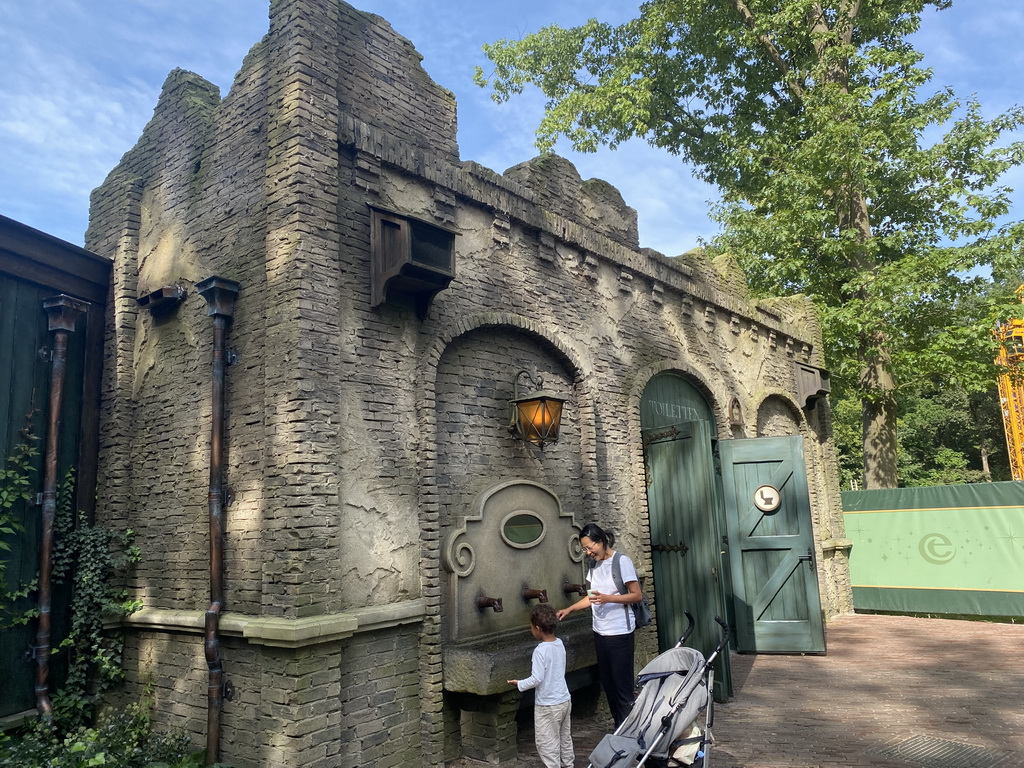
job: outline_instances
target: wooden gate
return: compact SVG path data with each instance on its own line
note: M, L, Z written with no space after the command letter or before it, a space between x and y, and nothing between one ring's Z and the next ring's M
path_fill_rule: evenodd
M728 547L736 625L736 647L739 651L789 653L823 653L825 649L823 623L815 562L810 508L801 436L784 437L728 440L720 443L723 484L728 536Z

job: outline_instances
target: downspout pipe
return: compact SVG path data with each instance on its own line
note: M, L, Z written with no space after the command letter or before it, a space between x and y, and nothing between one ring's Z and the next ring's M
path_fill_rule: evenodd
M219 631L219 621L225 606L224 573L224 514L225 494L222 465L226 368L229 362L226 344L227 328L233 314L235 299L239 290L238 282L213 276L196 285L196 291L207 300L208 314L213 320L211 437L210 450L208 503L209 507L209 547L210 604L205 614L204 651L208 667L208 712L206 760L208 765L219 762L221 714L228 687L224 672Z
M40 717L46 721L52 719L53 711L49 687L49 663L51 655L52 587L52 560L56 510L58 455L60 442L61 415L68 346L68 334L74 332L78 318L87 311L88 303L62 294L56 297L45 299L42 303L48 317L48 330L54 334L51 355L51 364L43 488L41 495L41 528L39 581L37 595L38 613L36 639L33 654L36 664L35 687L36 707Z

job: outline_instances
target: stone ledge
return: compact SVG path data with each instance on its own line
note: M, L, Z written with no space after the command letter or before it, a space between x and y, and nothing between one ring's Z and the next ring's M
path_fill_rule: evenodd
M839 551L844 551L848 553L853 548L853 540L846 538L841 538L837 539L830 539L822 541L822 549L823 553L827 553Z
M344 639L353 635L421 621L426 612L424 600L419 599L383 606L372 606L340 613L295 619L246 615L227 612L220 618L220 635L226 637L242 637L251 644L287 648L297 648ZM121 625L134 629L164 632L181 632L199 634L204 633L205 611L143 608L125 619Z
M646 249L630 248L580 222L545 209L527 187L474 161L455 163L447 156L419 147L410 147L384 129L365 123L343 111L339 116L339 141L342 146L372 157L403 172L426 180L470 201L473 207L486 207L553 236L560 241L593 254L610 263L632 270L650 280L656 280L682 295L688 295L814 347L813 329L796 326L790 321L755 305L754 300L742 300L718 288L704 284L702 275L695 275L693 267L680 260Z

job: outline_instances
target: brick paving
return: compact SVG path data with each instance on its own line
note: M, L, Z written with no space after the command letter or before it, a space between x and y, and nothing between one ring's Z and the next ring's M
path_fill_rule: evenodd
M715 741L708 763L715 768L977 768L982 765L1000 768L1024 768L1024 625L1001 624L894 616L846 615L828 623L826 656L733 655L734 698L715 707ZM585 766L587 754L611 725L601 714L573 720L579 766ZM521 728L518 760L504 763L502 768L536 767L532 730ZM923 742L937 750L930 757L912 749ZM456 761L449 768L481 766L475 761Z

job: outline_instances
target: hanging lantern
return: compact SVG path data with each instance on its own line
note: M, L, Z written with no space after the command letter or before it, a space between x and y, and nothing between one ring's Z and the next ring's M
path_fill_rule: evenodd
M525 369L517 374L514 383L514 396L511 402L511 419L508 430L514 435L525 441L543 448L546 443L558 441L559 432L564 398L543 390L543 381L541 377L530 375ZM521 396L519 392L519 379L525 376L533 390Z

